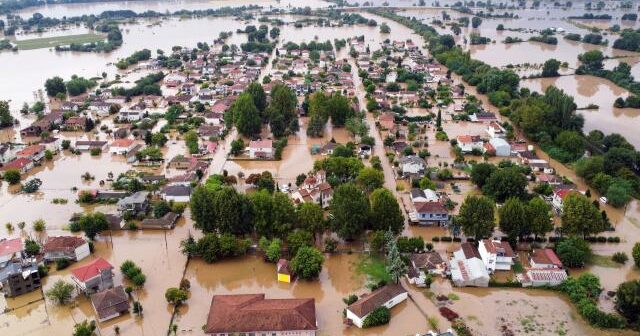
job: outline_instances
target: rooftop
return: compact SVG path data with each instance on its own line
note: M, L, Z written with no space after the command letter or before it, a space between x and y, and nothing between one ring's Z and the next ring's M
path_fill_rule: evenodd
M367 315L374 310L390 300L401 294L406 293L406 290L400 285L394 284L390 284L377 289L371 293L363 296L357 301L346 308L356 315L361 318Z
M74 277L80 281L84 282L98 275L102 271L108 269L113 269L113 266L104 259L100 257L100 258L94 260L88 264L76 268L71 271Z

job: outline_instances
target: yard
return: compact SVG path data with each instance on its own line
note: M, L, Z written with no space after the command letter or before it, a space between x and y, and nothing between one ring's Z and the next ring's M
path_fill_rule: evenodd
M73 43L78 44L82 44L103 41L106 36L91 33L83 34L60 36L22 40L14 41L19 50L28 50L44 48L49 48L58 46L69 45Z

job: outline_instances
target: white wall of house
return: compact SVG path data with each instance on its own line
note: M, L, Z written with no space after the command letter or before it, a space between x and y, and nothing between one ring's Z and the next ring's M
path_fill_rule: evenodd
M186 203L190 201L190 197L189 195L185 196L172 196L164 195L163 193L162 197L165 201L169 202L172 201L182 203Z
M90 255L90 248L88 243L86 243L76 248L74 252L76 260L77 261L78 261L82 260Z

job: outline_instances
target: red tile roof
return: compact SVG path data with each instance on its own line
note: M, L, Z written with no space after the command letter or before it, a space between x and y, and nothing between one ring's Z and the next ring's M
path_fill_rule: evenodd
M17 153L18 158L19 157L29 157L45 150L45 146L43 145L33 145L26 147Z
M416 202L415 205L416 211L419 213L448 213L448 210L439 202Z
M26 158L22 157L24 158L18 158L6 164L2 167L0 169L1 170L5 171L11 169L16 169L20 170L28 164L34 162L30 159Z
M23 244L21 238L15 238L13 239L6 239L0 240L0 256L9 256L19 252L23 250Z
M547 264L554 265L559 268L563 268L563 264L553 250L548 248L540 249L534 250L531 256L531 260L536 264Z
M205 330L206 334L272 331L286 331L317 330L316 322L315 303L314 299L265 299L265 294L243 294L241 295L217 295L213 296Z
M43 252L73 252L77 248L87 243L85 240L79 237L71 236L60 236L56 237L49 237L43 247Z
M131 146L134 142L134 140L128 139L117 139L119 140L115 140L111 143L111 147L125 147L127 148Z
M497 254L498 252L502 252L505 257L515 257L515 255L509 243L505 241L496 241L487 239L483 239L483 243L488 252L489 252L493 254Z
M102 258L99 258L86 265L73 269L72 272L73 276L80 281L84 282L98 275L103 270L109 269L113 269L112 265Z

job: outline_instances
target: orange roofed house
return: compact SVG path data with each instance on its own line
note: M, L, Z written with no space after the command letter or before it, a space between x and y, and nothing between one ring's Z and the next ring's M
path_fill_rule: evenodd
M205 334L216 336L240 335L299 336L315 336L317 331L317 325L314 299L265 299L265 294L244 294L240 295L214 295L212 300L205 330Z
M112 273L113 266L104 259L102 258L98 258L83 266L72 269L72 280L76 283L78 288L83 292L90 294L103 291L114 287L113 280L113 271Z

